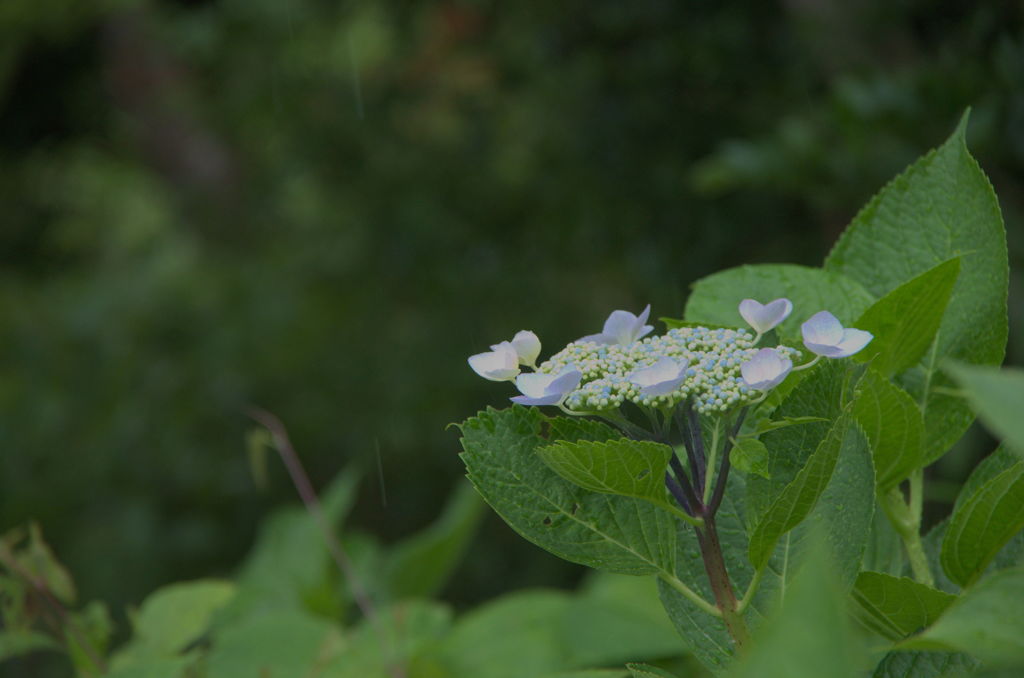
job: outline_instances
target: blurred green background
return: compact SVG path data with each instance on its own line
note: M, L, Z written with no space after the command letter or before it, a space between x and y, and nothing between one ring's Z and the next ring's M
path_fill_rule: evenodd
M337 2L330 0L1 0L0 25L0 530L36 518L88 598L127 604L167 580L230 573L251 542L260 517L295 493L275 463L266 489L255 485L245 451L246 407L256 403L283 418L318 487L350 463L367 475L353 523L389 541L429 522L463 473L452 423L488 404L505 404L510 389L478 379L464 359L524 327L537 331L549 351L599 328L609 310L653 305L653 315L680 315L689 283L721 268L752 262L819 263L843 226L883 183L950 133L964 108L972 105L970 144L1001 198L1009 234L1012 266L1010 363L1024 358L1021 264L1024 250L1024 10L1019 2L789 0L782 2ZM578 571L524 542L491 515L447 598L465 604L526 584L571 584ZM987 444L980 436L930 473L937 489L957 481Z

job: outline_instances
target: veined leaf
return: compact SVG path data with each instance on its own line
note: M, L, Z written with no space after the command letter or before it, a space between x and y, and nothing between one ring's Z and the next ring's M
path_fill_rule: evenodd
M619 437L613 429L595 422L564 418L548 420L536 408L515 407L499 411L490 409L461 424L464 461L471 481L484 498L509 525L527 539L564 559L604 570L626 574L672 573L675 554L675 520L672 515L640 499L591 492L565 480L549 468L535 452L538 448L559 440L590 440L605 441ZM543 438L540 431L548 423L550 439Z
M978 578L1003 546L1024 527L1024 460L1000 473L980 486L957 509L952 516L942 545L941 562L944 570L951 579L962 586L968 586Z
M888 653L874 671L871 678L966 678L974 675L980 663L977 659L965 653L939 652L921 652L896 651Z
M957 597L904 577L897 577L877 572L860 572L851 595L856 604L855 609L858 617L866 627L891 640L900 640L932 624Z
M854 327L874 333L874 340L854 358L860 361L872 360L872 368L886 378L910 368L919 362L933 342L950 299L951 293L960 271L960 258L956 257L938 265L894 289L876 302L857 321Z
M759 521L751 537L749 551L751 563L757 568L764 567L781 536L798 525L811 511L828 484L843 448L855 446L860 433L854 427L851 415L847 413L839 417L823 440L794 479L771 504Z
M924 423L920 409L908 393L878 374L873 368L868 370L857 386L859 393L854 406L853 414L863 429L871 445L879 491L883 492L896 485L924 463L923 454Z
M926 440L925 444L926 462L939 458L964 432L974 417L964 402L948 392L952 382L937 370L943 359L952 358L975 364L999 364L1004 354L1007 335L1007 293L1008 271L1005 232L997 201L987 178L969 153L965 142L967 122L966 113L951 138L936 150L924 156L879 192L858 214L825 261L826 270L842 273L859 282L873 295L881 297L936 266L955 257L961 257L961 269L936 338L921 363L901 378L902 384L921 406L925 419Z
M677 678L674 675L663 669L645 664L629 663L625 665L631 674L632 678Z
M603 441L558 442L538 449L537 453L544 462L561 477L584 489L646 500L672 512L678 510L666 500L665 473L673 450L666 445L645 441L637 441L621 438Z

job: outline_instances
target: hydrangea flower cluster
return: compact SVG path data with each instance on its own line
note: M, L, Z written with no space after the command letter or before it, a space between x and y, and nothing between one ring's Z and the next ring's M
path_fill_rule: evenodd
M749 298L739 304L739 313L757 333L739 329L696 327L675 328L660 336L647 336L653 328L646 323L650 310L649 304L639 316L619 309L610 314L601 333L577 339L536 367L534 373L521 373L520 365L535 367L541 343L534 333L522 330L511 340L494 345L491 352L471 356L468 363L479 375L495 381L514 380L522 395L511 398L520 405L555 405L572 414L599 413L616 409L628 401L645 408L668 409L686 401L701 414L723 413L754 402L785 379L791 371L810 367L823 357L834 358L846 357L863 349L873 338L869 332L845 327L828 311L820 311L801 326L805 347L817 356L810 362L794 367L803 354L793 347L755 348L761 337L786 319L794 308L788 299L777 299L764 305Z

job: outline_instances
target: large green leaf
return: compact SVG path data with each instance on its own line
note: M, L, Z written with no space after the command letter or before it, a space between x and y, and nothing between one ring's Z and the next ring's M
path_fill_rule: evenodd
M988 428L1017 450L1024 454L1024 419L1021 415L1021 405L1024 401L1024 370L1017 368L1007 368L999 369L974 367L964 364L948 363L946 369L965 391L970 402L974 407L978 415Z
M44 650L58 651L62 648L59 643L50 636L43 633L27 630L2 630L0 634L0 662L26 654Z
M631 674L632 678L676 678L675 675L663 669L645 664L630 663L626 665Z
M831 479L837 461L842 453L863 444L860 432L856 428L849 413L840 416L804 466L776 498L758 522L751 536L749 552L751 561L757 569L766 565L780 537L798 525L812 510Z
M1016 568L995 573L967 591L947 609L937 622L920 634L901 643L901 647L908 649L940 650L969 652L992 666L1024 666L1024 616L1021 612L1021 602L1024 598L1024 568Z
M1024 461L1020 461L984 483L959 505L952 516L942 545L941 560L943 568L950 578L962 586L968 586L977 579L1006 543L1024 528Z
M932 624L957 597L904 577L897 577L877 572L860 572L851 594L858 617L866 627L891 640L900 640Z
M536 453L537 449L557 440L606 440L619 437L610 427L592 422L560 418L548 421L536 408L516 407L499 411L490 409L461 424L463 455L469 478L484 498L504 520L525 538L563 558L599 569L627 574L672 573L675 550L675 518L670 514L640 499L591 492L565 480L549 468ZM547 423L550 440L540 434Z
M563 441L538 449L537 453L545 463L561 477L585 489L646 500L671 512L678 510L666 500L665 473L673 451L670 447L657 443L620 438L606 441L587 441L571 442Z
M921 360L933 342L950 299L951 293L960 271L960 258L958 257L938 265L894 289L876 302L857 320L856 327L874 334L872 342L858 354L856 359L862 361L871 360L873 369L888 378L913 366Z
M783 296L793 301L794 310L790 317L780 325L779 331L788 337L800 337L799 325L816 312L827 309L846 324L850 324L874 302L874 297L859 283L839 273L790 264L761 264L740 266L710 275L695 282L687 303L684 316L687 321L734 326L744 324L738 310L739 302L746 298L754 298L764 303Z
M1008 272L1005 233L997 201L988 180L968 151L965 141L967 122L966 114L949 140L894 179L862 209L826 259L825 268L861 282L874 296L881 297L908 281L954 257L961 257L962 268L934 343L920 364L903 379L904 385L922 406L926 425L926 459L937 459L963 434L973 418L965 403L947 390L952 382L937 370L943 359L952 358L975 364L999 364L1003 358L1007 335L1006 305Z
M795 676L812 676L816 678L854 678L863 674L863 654L858 640L850 625L845 606L843 590L835 580L832 571L833 562L822 542L809 550L808 556L783 605L768 618L755 636L751 646L727 673L729 678L791 678Z
M858 396L854 405L853 414L865 433L870 443L876 472L879 491L883 493L903 480L923 464L924 421L920 409L908 393L880 375L870 368L858 384Z
M484 505L475 489L468 483L461 480L442 513L429 527L394 546L389 552L382 573L383 587L392 599L433 596L441 589L459 562L474 534L483 512Z

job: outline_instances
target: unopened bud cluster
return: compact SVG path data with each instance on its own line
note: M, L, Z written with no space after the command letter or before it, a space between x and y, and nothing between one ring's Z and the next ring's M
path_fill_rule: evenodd
M701 413L723 412L748 402L758 395L744 382L739 367L756 353L753 334L745 330L687 327L670 330L664 335L645 338L626 345L602 344L591 341L572 342L538 367L539 372L557 375L572 365L583 374L582 384L567 396L564 404L570 410L582 412L600 411L617 408L627 401L646 407L670 407L688 398L692 399L693 406ZM685 375L679 386L667 394L655 396L642 395L642 387L630 380L630 375L637 370L650 366L666 356L685 366ZM781 345L777 350L792 359L799 359L800 351Z

